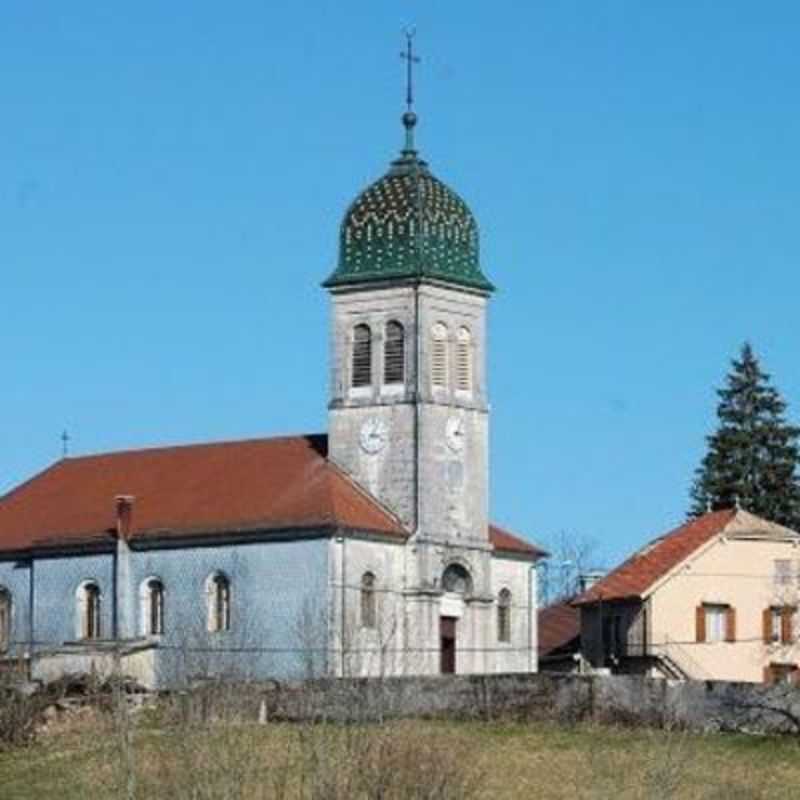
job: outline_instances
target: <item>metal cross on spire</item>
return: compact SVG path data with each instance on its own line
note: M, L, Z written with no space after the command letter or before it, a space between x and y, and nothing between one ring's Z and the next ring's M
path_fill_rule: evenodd
M65 458L69 455L69 447L70 437L67 431L65 430L61 433L62 453L62 457Z
M406 28L404 32L406 39L406 51L400 53L400 57L406 61L407 83L406 100L407 112L411 113L413 110L413 65L421 62L420 58L414 54L413 47L413 40L416 34L416 28Z
M406 138L404 152L408 154L415 154L413 135L413 130L417 121L417 117L413 110L414 95L413 90L413 65L420 62L420 58L414 54L413 42L416 32L415 28L407 28L404 32L406 39L406 50L400 53L401 58L406 61L407 80L406 91L406 111L403 115L402 121L406 131Z

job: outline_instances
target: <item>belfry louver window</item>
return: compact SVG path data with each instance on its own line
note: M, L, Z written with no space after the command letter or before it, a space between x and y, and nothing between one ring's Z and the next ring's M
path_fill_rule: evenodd
M384 384L394 384L403 383L405 376L405 351L404 328L399 322L389 321L386 326L384 348Z
M431 355L431 382L433 387L440 388L447 388L448 379L447 334L447 327L442 323L438 323L433 326L432 332Z
M458 391L468 393L472 391L472 368L471 335L469 329L462 327L459 331L456 346L456 383Z
M368 325L360 324L354 327L353 336L352 363L352 374L351 385L355 388L369 386L372 382L372 362L371 331Z

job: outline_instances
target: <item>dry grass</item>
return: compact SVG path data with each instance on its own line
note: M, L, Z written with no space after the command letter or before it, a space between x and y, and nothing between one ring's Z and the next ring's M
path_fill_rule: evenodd
M120 738L109 715L82 718L72 725L58 728L34 746L0 756L0 796L5 800L57 797L61 800L127 798L132 787L137 798L183 800L468 800L475 798L542 800L620 798L624 800L760 800L797 798L800 781L800 744L793 739L695 734L579 726L466 723L403 722L375 726L198 724L175 727L152 723L139 726L135 733L135 759L122 758ZM126 773L126 763L135 771L133 784Z

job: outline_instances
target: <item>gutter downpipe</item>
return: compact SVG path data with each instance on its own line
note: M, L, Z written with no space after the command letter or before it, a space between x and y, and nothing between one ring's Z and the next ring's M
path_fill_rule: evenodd
M534 671L534 665L533 642L534 638L533 633L533 609L534 607L533 596L535 584L535 572L536 566L533 564L529 566L528 583L528 670L529 674L538 671L538 663ZM536 639L538 644L538 629Z
M129 628L131 621L129 597L130 591L130 547L129 543L133 525L133 508L135 501L135 497L128 495L118 495L115 499L116 521L116 545L114 557L113 586L112 632L114 639L118 641L131 635Z
M340 677L345 677L345 657L346 613L346 539L340 530L337 540L340 546L340 630L339 634L340 656Z

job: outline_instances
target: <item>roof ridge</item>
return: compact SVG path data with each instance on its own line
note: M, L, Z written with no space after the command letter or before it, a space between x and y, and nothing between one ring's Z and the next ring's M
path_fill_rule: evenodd
M219 447L257 443L275 442L297 440L308 440L316 438L327 440L327 433L298 433L296 434L284 434L276 436L248 437L240 439L227 439L192 442L169 445L148 445L141 447L132 447L119 450L98 451L77 456L69 456L62 458L50 465L51 467L64 462L76 462L112 456L118 456L142 453L156 453L169 451ZM36 477L43 473L37 473Z

